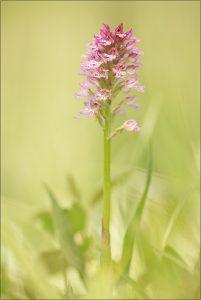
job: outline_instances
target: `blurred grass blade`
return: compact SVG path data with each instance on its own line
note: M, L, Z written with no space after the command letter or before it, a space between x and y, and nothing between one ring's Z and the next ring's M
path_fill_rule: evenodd
M175 263L182 268L188 271L189 273L189 269L187 265L181 256L175 249L168 245L167 245L163 254L163 257L165 257L172 261L174 263Z
M70 192L73 196L75 201L77 201L81 199L81 194L76 182L73 176L73 174L72 176L71 174L67 176L67 182L68 188Z
M126 231L123 243L123 247L122 256L120 262L120 268L121 266L123 272L128 272L129 270L130 265L133 253L134 246L134 242L137 234L140 222L145 205L151 180L153 167L152 154L151 146L150 145L148 170L146 180L144 191L138 205L136 210Z
M146 200L147 198L148 192L150 185L152 174L153 168L153 164L152 149L150 144L149 159L148 170L147 175L145 187L143 194L139 202L136 212L136 217L140 220L144 209Z
M71 263L78 270L81 275L83 275L84 266L81 257L79 256L79 252L78 248L75 243L71 234L71 229L67 219L62 209L59 205L54 195L47 185L45 185L46 191L47 191L51 201L53 209L53 216L55 229L59 242L60 242L61 250L66 261Z
M75 298L72 286L68 283L66 287L66 292L68 299L75 299Z
M199 256L197 261L195 265L194 272L194 278L196 283L197 283L195 288L194 297L193 299L200 299L200 258L201 256L199 252Z
M127 275L125 273L122 278L123 280L133 287L133 288L138 295L139 298L142 299L149 299L149 298L145 291L144 292L144 287L141 283L137 282Z
M194 187L187 191L185 190L183 194L182 200L180 200L179 204L178 202L169 220L168 224L164 233L163 238L161 244L161 250L163 251L165 248L168 241L170 235L173 229L175 223L186 202L191 195L192 195L195 190L196 192L196 187Z

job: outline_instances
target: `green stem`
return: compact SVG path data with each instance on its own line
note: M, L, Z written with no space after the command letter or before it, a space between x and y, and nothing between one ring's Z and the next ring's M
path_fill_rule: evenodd
M103 265L107 266L110 265L111 259L110 237L110 140L107 138L110 136L111 118L111 112L110 103L106 103L105 114L105 123L103 131L104 135L104 196L103 209L102 230L102 261Z

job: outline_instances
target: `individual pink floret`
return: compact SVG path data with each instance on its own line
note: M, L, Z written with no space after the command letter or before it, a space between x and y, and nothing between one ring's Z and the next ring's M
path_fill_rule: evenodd
M125 130L130 131L140 131L141 129L140 125L139 127L138 124L136 120L128 120L124 122L123 127Z

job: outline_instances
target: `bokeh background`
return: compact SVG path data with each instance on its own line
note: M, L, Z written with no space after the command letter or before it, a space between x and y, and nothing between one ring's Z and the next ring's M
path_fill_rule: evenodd
M72 193L74 182L79 189L81 203L87 214L87 233L95 239L92 249L99 249L101 203L92 205L93 196L102 184L103 168L102 133L97 123L90 119L77 120L73 118L82 107L82 101L74 100L74 95L79 89L79 83L82 79L79 75L81 56L86 53L87 45L105 22L113 28L123 21L126 30L133 28L135 36L142 40L138 47L145 53L141 60L145 64L140 70L140 81L145 87L145 93L139 95L138 100L142 109L138 111L127 111L128 117L134 116L143 127L142 133L133 134L127 133L117 136L112 143L112 179L125 172L131 174L127 180L124 175L112 192L112 249L114 259L118 259L121 253L122 241L126 224L144 186L150 141L152 145L153 161L153 174L144 221L144 232L152 238L152 244L156 249L167 236L170 243L180 254L190 272L194 272L199 256L199 202L198 197L199 175L199 105L200 63L199 59L200 47L200 28L199 1L1 1L1 34L2 48L1 52L2 96L1 128L2 170L2 222L3 260L5 264L5 276L11 277L6 283L13 295L20 292L20 284L12 282L12 274L17 274L21 266L25 266L27 276L31 279L36 266L32 265L32 258L40 251L48 248L50 244L36 234L33 216L43 210L51 207L43 185L45 181L56 193L62 206L70 207L74 200ZM183 278L176 289L171 281L174 271L168 270L164 286L157 278L157 288L148 289L150 297L190 299L194 294L195 277L187 284ZM99 259L99 252L91 250L95 258L90 268L92 275ZM74 272L70 281L82 293L82 287ZM140 262L139 267L131 268L131 275L136 279L141 272ZM56 286L60 286L60 279L54 276L50 279ZM52 295L45 289L46 299ZM124 210L124 222L119 214ZM166 229L170 221L173 230ZM2 292L5 297L9 294L6 289ZM122 123L123 119L119 118L118 123ZM172 222L170 217L175 214Z

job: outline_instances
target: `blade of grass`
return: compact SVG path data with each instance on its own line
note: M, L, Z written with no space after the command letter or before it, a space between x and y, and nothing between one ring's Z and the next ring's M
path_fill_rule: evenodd
M73 196L75 201L77 201L81 199L81 194L76 182L75 177L74 179L73 174L72 176L71 174L67 176L67 185L70 192Z
M129 270L130 265L133 253L134 245L136 236L138 232L139 226L141 220L145 205L151 181L153 167L152 150L150 145L148 170L146 180L144 191L138 205L136 210L127 229L124 237L122 254L120 262L120 267L122 271L127 273Z
M187 194L186 190L183 195L182 199L176 206L172 214L165 231L163 237L161 244L161 251L163 252L167 244L168 240L173 228L176 221L185 204L189 197L189 196L197 189L193 187Z
M180 267L184 269L189 272L189 268L181 256L175 249L168 245L167 245L163 254L163 258L164 257L168 259L174 263L175 263Z
M135 290L140 298L141 299L149 299L149 298L145 291L144 292L144 287L142 286L140 286L139 282L137 282L127 275L125 275L127 274L123 275L123 280L132 286Z

